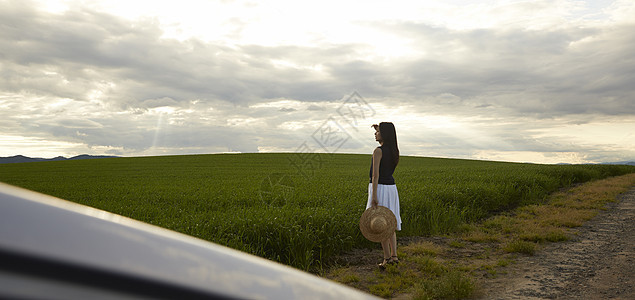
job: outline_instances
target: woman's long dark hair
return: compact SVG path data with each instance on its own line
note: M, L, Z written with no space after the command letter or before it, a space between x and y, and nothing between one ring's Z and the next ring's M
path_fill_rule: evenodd
M397 140L396 131L393 123L389 122L381 122L379 125L379 131L381 136L383 140L383 145L389 147L393 162L396 167L399 160L399 152Z

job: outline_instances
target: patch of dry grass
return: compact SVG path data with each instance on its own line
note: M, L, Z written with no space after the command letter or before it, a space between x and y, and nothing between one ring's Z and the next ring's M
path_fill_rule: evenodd
M416 256L427 255L432 256L436 256L443 251L443 248L431 242L427 241L421 241L423 242L418 242L407 245L400 248L400 252L402 252L407 255Z
M479 228L463 234L462 239L466 241L478 243L500 242L500 235L495 232L488 231L482 228Z
M503 248L504 251L510 253L518 253L530 255L534 255L537 249L537 244L532 242L530 242L523 240L515 240L507 243Z

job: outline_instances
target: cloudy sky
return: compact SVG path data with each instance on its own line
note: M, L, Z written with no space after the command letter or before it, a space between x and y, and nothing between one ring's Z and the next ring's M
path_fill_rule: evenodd
M307 152L370 153L375 145L371 123L394 121L403 155L547 163L578 163L635 160L635 1L277 1L22 1L0 1L0 156L25 155L35 157L72 156L82 154L132 156L233 152Z

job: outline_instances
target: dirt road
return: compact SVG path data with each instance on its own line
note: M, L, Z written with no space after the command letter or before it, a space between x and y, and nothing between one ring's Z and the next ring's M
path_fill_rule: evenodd
M535 255L518 258L517 263L509 266L507 274L488 281L481 294L481 299L635 299L635 187L618 197L619 202L607 204L607 210L600 213L595 218L576 229L577 234L571 241L549 244Z

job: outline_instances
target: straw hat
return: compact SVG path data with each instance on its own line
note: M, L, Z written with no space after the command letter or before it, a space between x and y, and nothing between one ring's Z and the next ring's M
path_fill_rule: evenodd
M389 208L382 206L375 207L371 207L365 210L360 219L360 229L363 235L369 240L375 242L380 242L389 238L395 231L397 227L397 221L395 216Z

